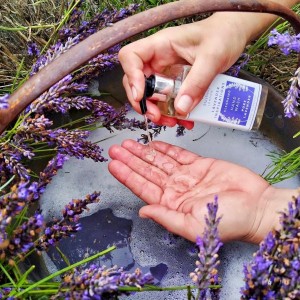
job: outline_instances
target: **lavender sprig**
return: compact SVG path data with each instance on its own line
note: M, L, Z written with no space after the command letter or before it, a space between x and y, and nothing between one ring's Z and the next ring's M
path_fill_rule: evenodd
M103 266L91 265L88 269L81 270L77 268L71 273L65 276L60 287L60 292L52 299L115 299L119 296L124 295L130 295L130 291L124 291L120 290L120 287L136 287L141 288L147 284L152 284L154 279L151 274L148 273L144 275L140 269L136 269L134 273L126 273L123 269L116 266L109 268Z
M209 216L205 216L206 228L205 226L203 237L198 236L196 240L196 244L199 249L198 257L199 259L196 263L196 267L195 271L190 274L191 279L195 282L199 289L200 294L198 299L206 299L206 293L208 288L211 283L211 280L215 279L218 272L217 267L220 262L218 254L219 249L223 244L220 240L218 232L218 226L221 218L219 216L217 219L218 201L217 195L215 196L214 203L207 203L208 215Z
M99 198L100 192L96 192L87 195L84 199L73 199L70 203L66 205L62 212L62 220L54 220L47 224L43 234L36 242L35 246L38 251L43 251L47 250L51 246L56 245L60 240L66 237L74 237L75 233L82 229L81 224L78 223L80 214L85 210L88 210L88 205L94 203L99 203Z
M9 243L7 249L11 257L20 256L18 257L23 258L26 253L33 247L36 236L43 228L43 217L38 211L34 216L30 217L29 220L24 222L18 227L14 230Z
M62 213L63 215L64 220L72 222L77 222L79 218L79 215L85 210L89 210L87 206L89 204L93 203L97 203L101 200L99 198L100 192L94 192L94 193L87 195L84 200L78 199L74 199L67 205L65 207Z
M299 95L300 91L299 86L300 80L299 71L300 73L300 68L298 68L295 73L294 78L293 76L290 80L291 84L286 98L282 101L284 108L285 116L289 118L296 116L298 114L296 110L299 104L298 99L299 101Z
M244 265L245 283L245 287L241 290L243 299L300 299L300 267L299 256L300 252L299 248L300 240L300 195L288 204L288 209L284 212L280 213L280 220L281 228L278 230L274 230L268 234L266 238L261 242L259 250L255 253L254 260L248 265Z
M77 9L74 9L70 17L68 24L62 28L59 32L60 41L63 42L68 38L78 36L80 40L82 40L91 35L97 31L109 26L114 23L131 15L136 12L139 6L138 4L132 4L127 8L123 8L120 10L110 10L106 9L99 14L97 14L89 21L83 20L84 14L80 9L79 5Z
M288 55L292 52L296 52L299 53L300 51L300 34L295 35L291 35L287 32L281 34L275 29L270 32L269 42L268 40L268 46L272 46L277 45L282 52L286 55Z
M238 76L241 69L248 63L250 58L249 54L243 52L237 61L234 65L230 67L226 73L227 74L231 76L237 77Z

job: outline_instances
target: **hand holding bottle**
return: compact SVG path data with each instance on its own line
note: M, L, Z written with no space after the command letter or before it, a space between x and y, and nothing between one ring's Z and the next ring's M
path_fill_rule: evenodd
M129 100L136 111L140 113L139 101L142 99L144 91L144 75L148 76L153 73L162 73L166 67L176 64L191 64L192 68L182 86L175 101L175 107L176 111L182 114L187 114L197 105L202 98L211 82L216 75L226 70L238 59L246 44L248 38L247 31L239 27L234 17L235 13L218 13L202 21L190 24L173 27L162 30L151 36L132 43L122 48L119 54L119 58L125 73L123 83ZM149 101L147 103L148 112L147 115L150 120L156 123L171 126L176 125L176 119L166 117L162 117L157 106ZM177 121L188 128L193 128L193 123L188 121Z

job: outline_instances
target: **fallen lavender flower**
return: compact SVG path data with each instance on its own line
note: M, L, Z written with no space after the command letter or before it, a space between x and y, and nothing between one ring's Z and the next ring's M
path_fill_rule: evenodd
M243 299L300 299L300 250L299 246L300 242L300 195L288 204L288 209L284 212L280 213L280 220L281 228L270 232L260 245L260 249L256 252L253 261L248 265L244 265L245 285L241 291Z
M151 274L148 273L144 275L140 269L136 269L134 273L126 273L123 269L116 266L109 268L103 266L91 265L88 269L81 270L77 268L71 273L64 276L63 281L60 287L60 292L52 298L54 299L116 299L119 295L130 295L131 291L123 291L118 288L122 287L135 287L142 288L144 285L153 283L154 279Z
M203 237L197 237L196 244L199 249L198 257L199 259L196 263L196 267L195 271L190 274L191 279L195 282L200 292L199 299L207 300L207 289L208 289L212 279L215 279L218 272L217 267L220 262L218 258L218 252L220 248L223 244L220 240L218 232L218 226L221 218L217 217L218 203L217 196L215 196L214 203L207 203L208 215L209 216L205 216L206 228L205 226Z

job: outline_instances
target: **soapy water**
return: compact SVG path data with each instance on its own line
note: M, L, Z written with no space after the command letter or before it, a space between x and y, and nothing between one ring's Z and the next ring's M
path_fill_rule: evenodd
M111 262L129 268L133 264L149 269L163 263L169 268L162 281L163 286L191 284L189 274L195 267L195 262L197 255L194 250L194 244L179 237L166 239L166 230L151 220L140 218L138 213L140 208L145 204L137 197L109 174L106 163L96 163L91 160L77 160L71 158L58 173L46 190L41 203L42 209L46 215L59 217L64 206L73 198L80 198L94 190L101 191L101 201L96 204L90 205L90 211L84 214L98 216L97 211L107 208L111 209L114 215L119 218L132 220L131 232L124 238L124 233L119 229L111 235L122 233L116 241L120 247L120 251L116 252L116 257ZM248 167L260 175L271 161L266 154L279 149L259 132L240 132L212 127L206 135L196 142L191 142L208 131L208 125L196 124L194 130L187 132L184 137L176 138L176 128L170 128L160 134L159 140L180 146L203 156L212 157L227 160ZM220 253L221 261L220 270L223 286L221 293L221 299L239 300L239 289L243 284L243 264L250 261L257 246L237 242L224 245ZM107 151L112 144L120 144L125 138L136 139L145 131L138 131L121 133L113 137L103 128L92 132L91 141L105 140L100 144L104 149L103 155L108 156ZM186 299L186 291L162 292L140 293L130 296L130 300L141 300ZM84 235L83 244L86 236L94 233L99 235L96 241L104 239L107 228L98 228L95 217ZM290 179L281 184L280 187L299 187L299 179ZM82 247L80 253L90 253L93 247L73 243L73 250L76 254L77 247ZM98 252L104 249L97 241L94 245ZM50 263L46 263L51 272L55 271ZM251 143L253 139L258 141L256 147ZM125 249L129 249L127 253L133 256L124 255ZM109 265L110 260L105 260L103 264ZM65 243L71 242L73 239L66 239ZM175 154L168 154L176 160ZM161 277L155 270L156 277ZM107 222L107 227L112 225ZM95 239L90 239L93 244ZM165 170L170 166L166 165ZM141 149L146 147L141 145ZM133 266L129 272L133 271Z

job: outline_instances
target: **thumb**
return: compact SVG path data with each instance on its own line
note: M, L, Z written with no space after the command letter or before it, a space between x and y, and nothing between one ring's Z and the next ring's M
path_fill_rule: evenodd
M209 86L218 73L222 70L220 70L219 60L211 54L207 55L203 54L196 59L192 67L187 76L183 82L178 94L176 98L174 103L176 111L184 115L192 111L195 106L201 101Z
M168 231L193 241L195 240L196 236L192 237L188 232L186 226L185 218L185 214L183 213L172 210L158 204L154 204L152 205L147 205L142 207L139 212L140 217L144 218L148 218L153 220L157 223L161 225L168 230Z

